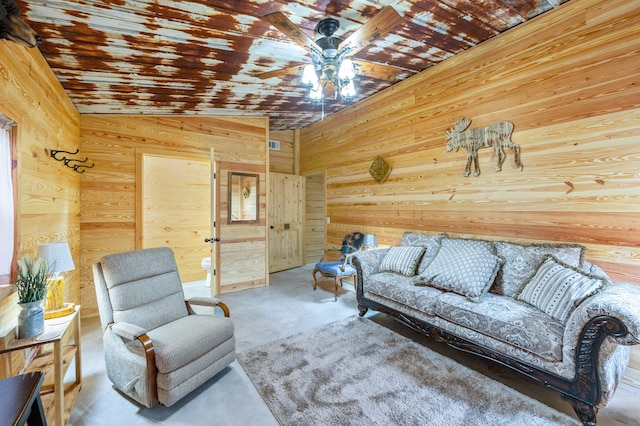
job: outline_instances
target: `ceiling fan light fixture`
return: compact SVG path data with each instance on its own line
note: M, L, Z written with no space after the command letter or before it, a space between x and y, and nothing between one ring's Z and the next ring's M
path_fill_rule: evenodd
M340 89L340 94L343 100L347 101L352 99L356 94L355 84L354 84L353 80L350 80L346 85L342 86L341 91Z
M355 76L355 71L353 63L350 59L346 58L341 62L338 73L339 78L344 81L352 81Z
M321 101L323 97L324 87L317 82L312 86L311 87L309 92L309 96L312 101L317 102Z
M306 85L309 88L313 88L311 87L316 86L319 84L318 77L316 73L315 66L311 64L307 64L304 68L302 79L302 83Z
M351 61L349 58L388 32L403 20L393 6L388 5L382 8L370 20L344 39L333 35L340 27L340 22L333 18L324 18L318 22L315 32L321 36L314 40L281 12L270 13L263 18L305 49L312 55L312 63L303 67L302 83L309 89L309 95L312 101L324 105L324 98L339 99L350 102L356 95L355 74L368 76L388 81L395 81L400 70L391 66L369 63L363 60ZM282 72L266 72L258 75L264 79L282 75ZM290 72L300 69L300 64L284 70Z

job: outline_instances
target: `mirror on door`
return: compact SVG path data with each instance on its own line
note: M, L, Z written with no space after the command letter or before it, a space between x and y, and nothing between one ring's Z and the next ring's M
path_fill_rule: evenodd
M246 173L234 172L229 172L229 194L228 199L229 201L228 224L255 223L259 222L259 175Z

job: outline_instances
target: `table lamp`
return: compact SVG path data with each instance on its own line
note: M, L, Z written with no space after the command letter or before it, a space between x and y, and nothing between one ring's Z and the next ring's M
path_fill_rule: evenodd
M49 280L45 307L45 319L55 318L71 314L74 310L74 303L64 303L64 278L60 273L76 269L75 268L68 244L67 242L41 244L38 248L38 257L46 260L51 272L54 276Z
M377 242L377 238L375 234L365 234L364 236L363 245L364 249L373 249L377 247L378 246Z

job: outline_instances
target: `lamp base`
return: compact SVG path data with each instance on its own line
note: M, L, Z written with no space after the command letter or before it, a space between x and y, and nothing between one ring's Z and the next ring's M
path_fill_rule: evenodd
M65 303L62 307L55 309L49 310L45 310L44 315L45 319L57 318L69 315L75 311L75 304L71 303Z

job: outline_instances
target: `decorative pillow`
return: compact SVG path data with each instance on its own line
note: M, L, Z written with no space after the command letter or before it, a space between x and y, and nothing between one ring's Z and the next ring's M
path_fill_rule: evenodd
M521 289L523 285L529 281L543 260L545 256L551 254L561 261L573 267L582 267L584 247L580 245L564 244L521 244L505 242L495 242L497 254L505 259L505 263L499 272L494 286L492 292L503 295L512 297Z
M440 245L440 249L434 259L418 277L415 285L430 285L447 291L451 291L467 297L471 301L478 302L494 282L497 272L502 263L502 259L494 254L492 244L486 241L457 239L443 239Z
M382 260L379 269L381 271L387 271L399 273L403 275L410 276L415 275L417 266L424 252L424 247L409 247L395 246L389 248L388 252Z
M407 232L404 233L400 245L403 246L415 246L424 247L425 251L417 270L418 274L422 273L433 259L435 258L440 247L440 241L448 235L446 234L429 235Z
M522 289L516 297L518 299L532 305L561 322L565 324L570 314L583 300L601 290L607 283L605 278L589 274L579 269L566 264L551 255L547 255L533 277Z
M439 240L448 235L444 233L433 235L423 234L411 232L405 232L400 242L400 246L416 246L427 247L435 239Z

